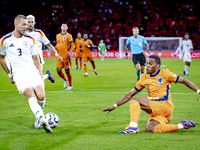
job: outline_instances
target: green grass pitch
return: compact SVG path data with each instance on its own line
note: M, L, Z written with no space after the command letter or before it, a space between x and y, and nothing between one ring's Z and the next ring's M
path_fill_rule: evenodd
M95 59L96 67L98 73L97 77L93 72L90 62L88 62L88 77L84 77L84 71L75 70L75 66L74 59L72 59L73 65L71 71L74 89L70 91L63 90L63 80L57 75L56 70L55 59L50 58L46 59L43 71L49 70L55 78L55 83L53 84L48 80L46 80L46 101L47 105L44 109L44 113L54 112L60 117L60 124L54 129L52 134L48 134L42 129L35 130L32 126L35 120L33 114L29 107L28 101L25 96L19 94L15 86L9 83L9 78L0 66L0 150L11 149L27 150L31 149L35 150L39 149L60 150L70 149L75 150L91 150L98 149L102 150L149 149L166 149L170 150L175 149L199 149L200 133L199 121L200 95L189 89L185 86L181 84L176 84L172 83L171 93L174 106L173 118L170 124L177 124L183 119L194 121L198 126L185 130L181 130L169 133L149 133L145 132L145 128L149 115L142 111L139 120L139 124L140 132L136 134L131 134L121 135L117 133L123 129L130 123L129 112L129 104L127 103L117 108L109 114L102 112L103 108L109 107L115 103L125 94L133 88L136 82L136 75L134 66L131 59L105 59L103 63L100 59ZM169 69L170 71L182 76L184 64L182 60L178 59L162 59L162 64L161 69ZM189 71L190 77L183 76L195 84L200 89L200 58L192 61ZM136 96L148 96L145 89Z

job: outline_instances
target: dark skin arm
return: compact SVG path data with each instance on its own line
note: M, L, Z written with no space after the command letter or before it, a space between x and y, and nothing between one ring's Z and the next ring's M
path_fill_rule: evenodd
M131 90L131 91L126 94L116 103L117 105L118 106L119 106L129 101L132 97L138 93L140 93L134 89ZM114 105L113 107L112 105L111 107L103 109L103 111L108 113L115 109Z
M194 91L197 92L198 88L190 81L182 77L179 77L178 83L182 83L183 84ZM199 94L200 94L200 93L199 92Z

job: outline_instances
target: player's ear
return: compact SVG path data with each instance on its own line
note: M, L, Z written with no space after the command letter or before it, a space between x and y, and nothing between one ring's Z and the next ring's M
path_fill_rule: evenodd
M34 22L34 24L35 26L36 22Z

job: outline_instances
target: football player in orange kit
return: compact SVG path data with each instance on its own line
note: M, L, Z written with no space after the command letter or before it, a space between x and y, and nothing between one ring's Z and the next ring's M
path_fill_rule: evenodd
M81 38L81 33L77 33L77 37L75 41L75 47L76 53L75 62L76 66L76 70L78 70L78 57L80 61L80 70L82 70L82 51L80 51L81 40L82 42L83 38Z
M66 25L68 24L64 22L61 26L61 33L56 35L56 40L57 44L56 44L55 48L60 56L63 58L63 62L58 61L58 60L56 57L57 72L60 77L64 79L64 83L63 87L66 88L67 84L67 80L63 72L62 73L62 68L64 68L68 78L69 84L68 88L65 90L71 90L73 89L72 82L72 76L70 72L70 69L72 66L70 55L71 52L75 49L75 45L73 41L72 35L67 32L68 26Z
M91 40L87 38L89 37L88 36L87 34L83 34L83 39L85 39L81 42L82 52L83 52L82 56L84 63L84 67L85 75L83 76L87 77L88 76L87 69L87 65L88 59L92 64L93 70L96 75L98 74L96 70L95 69L95 65L94 60L91 53L90 48L93 47L93 44Z
M103 109L104 112L109 112L113 110L117 107L125 103L130 100L130 116L131 120L130 123L123 131L119 132L120 134L135 133L139 132L138 124L138 119L141 112L141 109L150 115L149 119L146 126L146 132L169 132L182 129L187 129L195 126L194 122L190 121L183 120L178 124L175 125L171 124L167 124L172 120L173 104L171 98L170 90L171 86L171 82L177 83L181 83L185 85L194 91L200 94L200 90L190 81L175 74L169 71L168 69L164 70L159 69L161 64L160 58L155 55L150 55L147 60L147 66L146 73L142 74L141 77L132 90L121 98L117 103L112 106L108 108ZM140 92L144 88L146 88L148 93L149 97L139 97L131 98L135 95Z

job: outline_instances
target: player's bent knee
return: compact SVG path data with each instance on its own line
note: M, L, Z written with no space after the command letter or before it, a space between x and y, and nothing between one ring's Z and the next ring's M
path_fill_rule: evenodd
M154 127L159 124L161 124L157 121L155 120L151 120L147 122L146 128L146 132L154 132Z

